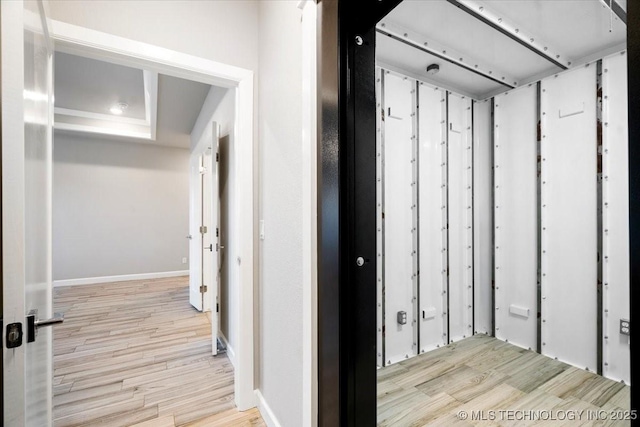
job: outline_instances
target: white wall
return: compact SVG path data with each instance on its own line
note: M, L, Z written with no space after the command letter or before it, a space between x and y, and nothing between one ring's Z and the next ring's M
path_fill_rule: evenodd
M301 12L294 1L260 1L259 6L260 66L259 115L260 149L261 213L265 226L265 240L261 242L260 297L259 331L260 353L259 386L263 397L282 426L302 426L302 285L303 281L302 262L302 36Z
M191 134L191 146L193 150L214 121L220 125L220 186L219 191L221 203L220 221L221 243L225 248L221 254L222 270L221 287L219 296L220 306L220 330L227 341L232 362L238 333L239 276L237 260L239 253L237 245L238 227L236 211L237 190L236 183L236 165L234 125L235 121L235 89L225 89L212 86L202 108Z
M266 238L259 249L260 257L255 253L257 293L256 328L257 326L256 385L277 420L284 426L302 425L302 149L302 69L302 37L301 14L296 1L244 1L238 0L198 2L133 0L124 2L58 0L51 2L50 16L54 19L256 71L256 81L255 137L259 172L255 175L261 215L266 225Z
M141 0L114 1L110 0L57 0L49 2L50 8L49 16L53 19L77 25L217 61L257 71L258 65L257 47L258 43L257 6L255 1L232 0L187 2L172 0L155 1Z
M186 270L188 265L182 263L182 258L188 256L187 234L188 230L188 150L114 141L101 137L56 132L54 140L53 201L53 279L59 280Z

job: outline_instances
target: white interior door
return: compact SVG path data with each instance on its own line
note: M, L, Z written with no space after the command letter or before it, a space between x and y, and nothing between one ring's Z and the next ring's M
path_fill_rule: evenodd
M203 166L202 164L203 156L195 151L191 156L190 161L190 217L189 245L190 304L200 311L203 311L203 298L199 288L203 285L202 278L202 251L203 243L201 231L205 231L201 228L202 224L202 180Z
M192 183L191 196L192 200L191 217L191 225L192 231L190 235L191 240L190 251L191 264L190 273L190 303L197 309L204 312L210 311L212 306L210 295L214 277L214 264L212 254L215 250L215 234L219 233L213 220L213 185L214 173L211 152L214 146L210 143L199 153L193 153L191 163Z
M220 244L219 215L220 206L219 191L219 156L218 152L219 140L219 128L217 122L212 122L210 131L204 138L204 143L197 146L191 155L190 175L190 256L190 303L197 309L204 312L211 311L213 354L217 354L217 341L219 326L219 317L218 302L220 275L220 251L224 249Z
M3 286L2 314L4 426L51 426L52 372L52 339L51 328L41 328L37 334L27 327L27 313L35 309L39 315L31 320L52 318L51 233L52 127L52 69L53 53L48 33L44 5L41 1L2 1L0 5L1 24L2 168L2 279Z

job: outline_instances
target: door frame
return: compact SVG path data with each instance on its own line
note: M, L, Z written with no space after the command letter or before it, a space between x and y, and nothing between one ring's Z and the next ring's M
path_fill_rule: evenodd
M375 25L398 4L401 0L368 0L362 3L344 0L322 0L318 2L319 60L318 77L319 107L318 138L318 324L318 426L376 426L376 316L375 163L376 122L375 117ZM640 115L640 2L627 2L627 40L628 62L630 237L630 318L635 319L634 307L640 306L640 291L633 290L640 285L640 123L637 119ZM640 386L639 369L631 364L631 409L638 409L636 387ZM355 264L358 256L370 260L360 267ZM637 345L631 343L631 359L638 354ZM640 425L640 420L634 420L632 425Z
M236 364L234 372L235 403L240 411L255 407L254 360L254 277L257 242L255 222L256 191L254 180L257 164L256 145L254 139L254 71L237 67L141 42L58 21L52 19L50 32L56 50L63 52L150 70L175 77L228 88L236 88L234 133L236 137L237 160L236 167L238 172L237 197L239 217L238 238L239 288L238 329L242 331L234 348L236 355Z

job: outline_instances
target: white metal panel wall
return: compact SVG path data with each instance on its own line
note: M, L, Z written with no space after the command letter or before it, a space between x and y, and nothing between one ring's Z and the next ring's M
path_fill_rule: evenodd
M602 59L603 126L602 163L603 182L602 186L603 204L602 210L603 238L603 373L606 377L630 384L630 369L629 336L620 334L620 319L628 320L630 307L629 292L629 234L628 143L627 88L627 56L625 52Z
M449 226L448 244L449 262L449 288L448 292L449 336L450 341L456 341L472 335L473 307L473 293L472 289L473 277L472 265L473 261L473 234L472 225L473 221L472 206L472 175L471 100L465 97L448 93L448 200Z
M495 97L494 106L494 174L495 268L495 337L532 350L537 348L537 329L538 233L538 186L537 120L538 116L537 99L537 86L533 84ZM561 159L557 159L555 164L560 165Z
M492 211L492 170L493 166L491 148L492 140L491 123L491 99L473 103L473 175L474 259L474 332L493 334L492 291L493 224Z
M415 80L385 72L383 83L384 100L383 179L384 254L384 337L385 359L387 364L394 363L417 354L416 313L416 251L413 231L415 218L414 171L415 160L414 149L414 112ZM406 324L400 324L397 319L400 311L406 312Z
M446 178L446 92L421 82L418 88L418 155L419 177L418 185L419 191L419 218L418 222L419 238L419 314L420 353L423 353L441 345L447 345L446 324L447 255L446 226L447 216L446 201L447 197Z
M542 132L541 151L542 162L541 177L541 279L542 353L579 367L596 370L597 354L597 157L596 124L596 64L591 64L541 81L541 128Z
M383 178L382 159L383 123L384 108L382 104L382 84L383 72L380 68L376 67L376 84L375 88L376 94L376 124L377 128L376 139L376 226L377 230L376 234L377 272L376 284L377 298L377 307L376 311L377 315L377 339L376 343L377 359L377 365L380 367L384 366L383 351L384 353L384 338L383 334L384 324L383 295L383 241L383 222L382 211L383 191L382 176Z

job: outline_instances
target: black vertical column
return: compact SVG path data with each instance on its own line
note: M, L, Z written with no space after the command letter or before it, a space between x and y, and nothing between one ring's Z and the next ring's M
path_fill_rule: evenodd
M318 85L319 103L318 204L318 408L319 426L376 426L376 418L376 190L375 25L401 0L318 0L319 54Z
M319 33L317 51L319 55L318 62L318 138L321 142L318 147L318 308L318 425L325 427L340 425L340 419L342 394L340 364L340 283L340 187L339 110L338 106L339 88L338 0L323 0L318 3L317 13Z
M371 28L365 33L352 35L355 42L350 54L353 65L351 71L353 80L371 82L371 85L354 85L348 95L347 108L353 112L354 122L346 124L348 134L354 134L353 144L349 144L348 151L349 163L347 167L352 195L352 207L350 223L353 234L353 246L347 261L351 266L352 275L348 282L349 299L356 302L350 309L350 318L352 326L349 330L351 336L346 337L354 346L350 362L351 368L349 378L353 383L354 394L351 401L354 425L375 426L377 412L367 408L376 407L376 336L377 296L376 279L377 275L376 238L376 120L375 77L375 29ZM351 126L357 126L357 131Z

